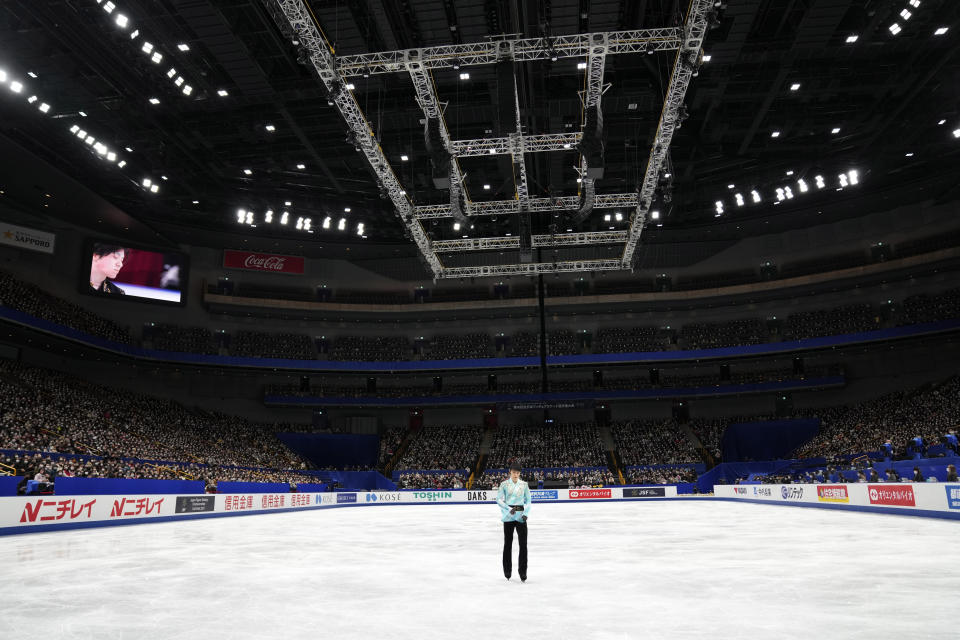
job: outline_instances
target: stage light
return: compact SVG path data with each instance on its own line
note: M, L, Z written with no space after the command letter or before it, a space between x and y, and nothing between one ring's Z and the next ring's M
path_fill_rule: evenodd
M343 212L350 213L352 209L349 207L345 207Z
M248 168L244 168L246 169L243 169L243 173L246 175L252 175L252 170Z
M346 222L347 222L345 218L341 218L339 221L337 229L341 231L345 230L346 226Z
M888 28L892 35L896 35L902 31L902 29L898 23L892 23Z
M784 190L785 194L788 199L792 199L794 196L792 191L790 187L788 186L784 188Z
M168 78L173 78L176 74L176 69L172 67L168 70L167 74L166 74Z
M823 189L825 186L825 181L822 175L816 175L815 178L815 182L818 189Z
M839 175L839 180L841 187L845 187L849 185L849 182L846 174L843 173Z
M155 97L151 97L149 100L150 104L155 105L159 104L160 102L160 100L159 99Z
M112 12L116 7L116 5L111 1L107 1L103 6L104 11L108 13L108 14Z
M283 211L280 218L280 224L285 226L288 222L289 218L289 212L287 211Z
M799 189L801 193L805 193L809 191L809 188L807 184L803 179L799 179L797 182Z
M705 62L709 62L712 60L712 56L709 54L704 54L702 57L702 61Z
M159 189L159 185L155 184L153 184L152 186L151 184L150 191L153 193L158 193Z
M900 15L905 21L909 20L912 16L912 14L908 9L905 9L901 10Z
M297 164L296 167L299 170L303 170L306 168L305 164L301 163L299 164Z
M776 191L777 201L782 201L786 199L786 197L783 188L777 188Z
M841 128L839 127L834 127L831 131L832 134L838 134L841 130Z
M8 76L6 71L2 69L0 69L0 83L6 82Z
M790 87L791 92L792 91L796 91L800 89L801 85L801 83L793 83Z
M136 39L139 35L139 30L137 29L130 34L130 39L132 40Z
M723 204L723 202L719 200L715 202L716 210L716 211L718 215L723 213L724 209Z
M185 43L181 43L177 45L177 46L180 51L185 52L190 50L190 46Z
M849 180L851 185L857 185L859 182L859 175L857 170L851 170L848 172Z
M86 138L87 134L84 129L78 129L75 133L77 137L81 139L82 140Z
M192 94L192 89L191 85L188 84L183 87L182 92L184 95L189 96Z
M295 229L302 230L303 228L303 219L302 217L298 217L295 227L297 228Z
M363 236L365 231L365 227L363 222L359 222L357 226L357 235Z
M581 70L586 69L587 65L587 63L585 62L579 62L577 65L577 69Z
M616 212L614 216L614 219L617 221L622 221L623 218L622 213L618 212Z
M72 134L76 134L79 130L79 126L75 124L70 127L70 131Z
M229 94L227 90L223 89L219 89L217 92L218 96L223 97L227 97Z
M111 151L107 153L107 160L111 162L113 162L117 159L116 153Z
M265 216L264 219L265 223L271 223L273 219L273 214L274 212L270 209L269 209L265 212Z
M254 215L253 211L247 211L246 219L246 223L252 225L254 222Z
M761 203L762 201L760 194L756 190L752 190L751 193L752 201L755 203Z
M150 187L152 183L152 180L148 178L144 178L142 181L142 186L146 188Z
M162 54L158 52L154 52L152 56L151 57L152 62L156 63L154 64L158 64L162 61L163 57Z
M10 90L14 93L21 93L23 86L19 81L11 81L10 86Z
M154 46L149 41L145 41L142 46L141 49L144 53L149 54L153 52Z
M483 187L484 190L489 190L491 189L491 185L489 184L484 184Z
M118 13L115 18L115 22L119 27L124 28L128 27L129 20L124 14Z
M31 95L27 100L29 104L32 104L38 100L37 96L35 95Z
M735 201L737 206L740 207L744 206L744 199L742 194L741 193L737 193L733 196L735 197Z
M92 135L88 135L84 141L89 145L91 145L91 146L95 143L96 139Z
M915 8L919 8L920 4L921 4L920 0L908 0L908 4L914 7Z
M275 126L271 124L267 124L264 129L268 132L273 132L277 129L276 128Z
M604 216L604 220L605 222L609 222L611 219L611 218L610 214L605 214Z
M406 154L400 156L401 161L405 162L409 160L409 158Z
M325 217L322 223L322 227L325 229L329 229L331 224L331 218L332 217L329 216Z
M936 36L940 36L945 34L949 31L949 27L940 27L935 30L934 35Z
M311 231L312 222L312 218L309 218L309 217L304 219L303 224L303 229L307 231Z
M651 211L651 219L653 220L657 220L660 218L660 214L659 210L655 210ZM570 231L569 228L568 231Z
M854 34L850 34L852 35L848 35L846 39L846 43L850 44L855 43L858 39L859 36Z
M960 138L960 129L955 129L952 133L955 138Z
M733 184L728 184L727 187L729 190L733 190L735 187L735 185Z
M771 132L771 138L777 138L779 137L781 133L779 130L774 130L776 131Z
M245 220L246 215L246 211L243 209L239 209L237 212L237 219L238 223L243 223Z
M354 90L355 90L355 86L353 83L349 83L346 85L346 89L351 91Z
M454 231L458 231L460 230L461 226L459 222L455 222L453 225L453 229Z
M470 74L467 72L461 72L459 75L460 80L466 80L470 79Z
M122 160L116 164L120 168L121 168L125 167L127 163L126 162L125 160Z

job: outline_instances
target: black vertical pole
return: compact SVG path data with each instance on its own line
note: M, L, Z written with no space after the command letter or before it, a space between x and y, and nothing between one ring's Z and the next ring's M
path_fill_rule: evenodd
M546 360L547 352L545 313L545 305L544 303L545 295L543 274L538 274L538 297L540 328L540 341L539 346L541 377L541 391L544 393L548 392L548 380Z

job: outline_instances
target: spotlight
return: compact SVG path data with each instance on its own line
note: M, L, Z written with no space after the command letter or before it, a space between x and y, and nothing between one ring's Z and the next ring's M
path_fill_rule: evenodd
M159 104L160 102L160 100L159 99L155 97L151 97L149 100L150 104L155 105Z
M815 183L818 189L823 189L825 186L825 181L822 175L816 175L815 178Z
M622 213L618 212L616 212L614 216L614 219L617 221L622 221L623 219Z
M168 71L166 75L167 75L167 77L172 79L176 74L176 69L172 67Z
M24 85L18 81L11 81L10 86L10 90L15 93L19 94L22 90Z
M298 217L296 224L296 229L301 230L303 229L303 219L302 217Z
M299 163L301 164L297 164L296 167L299 170L303 170L306 168L305 164Z
M459 75L460 80L469 80L471 75L467 72L461 72Z
M144 53L149 54L153 52L154 46L151 42L145 41L141 48L141 49Z
M157 193L159 190L159 185L155 184L154 184L150 186L150 191L153 193Z
M192 87L189 85L185 85L182 90L182 93L187 96L190 96L192 93Z
M271 223L273 219L273 214L274 212L272 210L268 209L265 214L265 218L264 219L265 223Z
M609 222L611 219L611 218L610 214L605 214L604 216L604 220L605 222Z
M248 168L242 170L245 175L252 175L252 170Z
M832 134L838 134L841 130L841 128L839 127L834 127L831 131Z
M281 213L280 224L285 226L288 222L289 218L289 212L285 211Z
M362 236L363 236L365 231L365 227L363 222L359 222L357 226L357 235Z
M154 52L152 56L151 57L151 61L155 63L155 64L159 64L162 60L163 58L162 54L158 52Z
M181 43L177 45L178 49L183 52L189 51L190 49L189 45L185 43Z
M2 69L0 69L0 83L6 82L8 76L6 71Z
M406 154L400 156L401 161L405 162L409 160L409 158Z
M586 62L579 62L577 65L577 69L581 70L586 69L587 65ZM648 51L648 52L652 53L653 52Z
M107 1L103 6L104 11L108 13L108 14L112 12L116 7L116 5L111 1Z
M741 193L737 193L733 196L735 197L736 204L739 208L740 207L744 206L744 199Z
M218 96L223 97L227 97L229 94L227 90L223 89L219 89L217 92Z
M307 231L311 231L312 221L312 219L308 217L309 218L304 218L303 223L303 229Z
M801 193L805 193L809 191L809 188L807 184L803 179L799 179L797 182L799 189Z
M949 30L949 28L947 27L940 27L935 30L934 35L938 36L946 34Z
M843 173L839 175L839 180L841 187L845 187L848 186L849 182L846 174Z
M264 129L268 132L273 132L277 129L276 128L275 126L271 124L267 124Z
M238 209L237 214L237 221L242 224L245 220L246 216L246 211L243 209Z
M761 203L762 201L760 194L756 190L752 190L751 193L752 201L755 203Z
M848 172L849 180L851 185L857 185L859 182L859 175L857 170L851 170Z
M660 213L658 210L655 210L651 211L651 219L654 220L658 220L660 217Z
M715 202L716 210L716 212L718 215L723 213L724 209L723 202L719 200Z
M791 92L792 91L796 91L800 89L801 85L801 83L793 83L790 87Z
M850 34L852 35L848 35L845 41L847 44L851 44L855 43L858 39L859 36L855 34Z
M779 137L781 133L779 130L774 130L776 131L771 132L771 138L777 138Z
M788 186L784 188L784 190L785 194L788 199L792 199L794 196L792 191L790 187Z
M892 35L896 35L900 33L902 29L899 24L895 22L895 23L891 24L888 28Z
M331 218L332 217L329 216L325 217L322 223L322 227L325 229L329 229L331 224Z
M118 26L122 28L126 28L129 22L128 18L124 14L118 13L115 18L115 22Z
M461 226L459 222L455 222L453 225L453 229L454 231L458 231L460 230Z
M345 218L341 218L338 223L338 230L342 231L345 230L346 226L346 222L347 222Z
M786 199L786 197L783 188L777 188L776 191L777 201L782 201Z
M142 186L146 188L148 188L151 186L152 182L153 181L148 178L146 178L142 180Z

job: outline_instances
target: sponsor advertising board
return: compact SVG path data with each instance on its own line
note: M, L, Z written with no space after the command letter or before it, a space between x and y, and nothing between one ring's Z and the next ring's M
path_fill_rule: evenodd
M946 485L945 487L947 498L947 505L949 509L960 509L960 485Z
M666 497L666 491L665 487L639 487L635 488L623 488L623 498L639 498L662 497Z
M539 489L537 490L531 490L531 498L532 502L537 502L551 500L558 500L558 490L545 490Z
M582 499L608 499L612 497L612 490L608 488L601 489L573 489L569 490L569 497L571 500Z
M849 503L849 496L845 485L817 485L817 497L819 502L834 503Z
M258 253L234 250L224 250L223 266L226 268L248 270L264 272L302 275L305 270L305 258L297 256Z
M871 504L911 507L915 507L915 499L913 487L907 484L890 484L874 485L868 485L868 497Z
M55 234L41 231L4 222L0 222L0 244L3 244L50 254L54 253Z

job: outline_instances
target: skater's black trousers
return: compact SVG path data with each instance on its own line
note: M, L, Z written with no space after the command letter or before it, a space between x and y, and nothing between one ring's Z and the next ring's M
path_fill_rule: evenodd
M511 557L514 529L517 532L519 544L519 575L524 578L527 574L527 523L512 521L503 523L504 533L503 562L503 569L505 577L510 577L512 572L512 564Z

